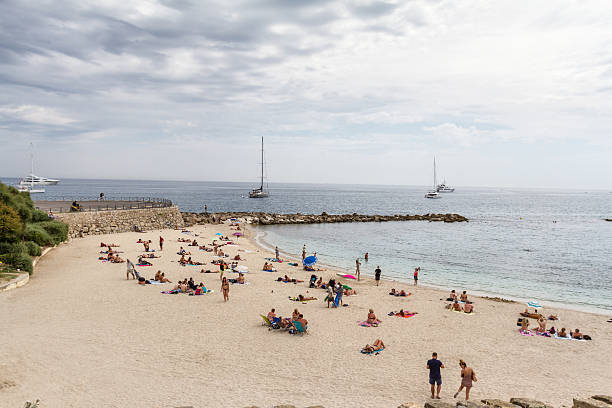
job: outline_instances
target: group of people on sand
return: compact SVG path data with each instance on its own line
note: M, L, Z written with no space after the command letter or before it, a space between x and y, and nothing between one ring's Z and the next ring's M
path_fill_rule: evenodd
M197 285L191 276L189 279L185 278L184 280L178 282L176 286L171 290L176 292L196 295L201 295L207 292L207 289L202 282Z
M295 322L300 322L304 330L308 330L308 321L304 317L299 311L296 307L292 314L291 318L285 318L276 315L275 308L273 308L268 312L267 317L268 319L273 326L275 325L280 328L289 329L296 329Z
M197 261L192 260L192 257L190 256L186 260L185 255L181 255L181 257L178 262L181 266L192 265L205 265L205 263Z
M100 251L101 256L98 257L99 260L106 261L114 263L123 263L126 261L120 257L116 251L112 249L119 246L120 245L112 244L108 244L110 245L106 245L107 249L107 251ZM104 243L101 243L101 247L102 245Z
M463 291L458 297L455 290L451 290L450 294L446 300L452 303L446 305L446 308L452 311L462 312L467 313L474 313L474 307L473 302L469 301L468 296L466 291Z
M565 327L558 331L553 325L550 329L547 329L547 324L548 320L554 321L559 319L556 315L551 315L546 318L541 313L535 312L530 312L528 308L523 312L521 313L516 325L520 325L519 331L524 334L532 333L529 328L530 324L529 318L533 318L537 320L537 326L534 330L536 334L546 337L555 337L565 339L590 340L592 339L590 335L585 335L577 327L574 331L567 332Z
M262 269L262 271L270 272L274 272L277 270L273 267L272 263L269 263L266 261L263 266Z
M412 293L408 292L408 293L404 290L403 289L399 291L398 291L394 288L393 287L389 293L389 295L401 297L406 297L412 295Z

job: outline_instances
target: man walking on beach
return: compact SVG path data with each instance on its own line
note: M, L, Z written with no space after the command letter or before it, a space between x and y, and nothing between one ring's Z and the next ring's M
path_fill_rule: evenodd
M381 275L381 271L380 266L376 266L378 267L375 270L375 275L376 285L379 286L380 279Z
M356 260L356 271L357 279L359 282L360 278L360 262L358 257Z
M431 386L431 398L434 399L434 394L436 383L437 387L435 398L440 400L441 383L442 385L440 368L445 368L444 364L439 360L437 358L437 354L438 353L434 352L431 359L427 361L427 369L429 369L429 382Z
M164 239L161 235L159 238L159 241L160 251L163 251L163 247Z
M135 269L135 267L133 263L132 263L128 258L126 262L127 268L126 278L128 281L131 273L132 278L135 279L136 279L136 277L134 273Z

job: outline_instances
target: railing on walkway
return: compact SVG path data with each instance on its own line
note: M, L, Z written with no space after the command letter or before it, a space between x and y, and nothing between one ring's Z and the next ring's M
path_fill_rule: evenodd
M172 201L164 198L144 197L107 197L103 200L93 199L90 197L81 198L69 197L61 197L56 200L50 201L39 201L35 202L35 206L40 209L46 211L51 211L54 213L66 213L71 212L73 201L77 201L81 208L80 212L84 212L118 210L137 209L160 208L172 207Z

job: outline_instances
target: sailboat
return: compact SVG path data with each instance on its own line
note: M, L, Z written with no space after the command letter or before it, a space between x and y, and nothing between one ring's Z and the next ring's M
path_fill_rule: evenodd
M441 198L441 197L437 190L437 186L436 167L435 157L434 155L433 170L433 189L425 194L425 198L433 199L437 199Z
M266 191L264 191L263 178L264 180L264 153L263 142L263 138L262 136L261 145L261 183L259 188L254 189L250 192L249 193L249 198L265 198L269 196L269 193Z

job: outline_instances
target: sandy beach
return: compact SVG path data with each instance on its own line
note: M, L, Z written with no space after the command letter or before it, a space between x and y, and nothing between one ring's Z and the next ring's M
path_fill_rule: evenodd
M442 399L451 402L460 382L459 358L475 369L478 378L470 399L524 397L534 398L556 406L570 406L572 397L612 393L612 325L606 316L546 307L544 313L559 315L560 321L547 324L588 333L594 341L561 340L519 334L515 321L526 305L473 298L476 314L452 313L444 308L447 292L384 280L378 288L370 277L358 282L342 279L359 293L343 299L349 306L328 310L324 291L306 287L311 273L284 263L274 263L278 273L260 271L266 257L275 256L256 246L247 235L222 248L233 257L237 254L246 259L248 285L231 285L229 302L224 303L218 273L200 273L201 268L216 271L220 268L210 264L213 254L176 241L180 238L196 239L201 244L210 244L216 233L231 235L230 225L191 226L191 235L174 230L92 236L71 241L53 250L39 262L28 286L0 294L0 317L3 329L0 338L0 407L21 407L26 400L41 399L41 407L222 407L271 406L289 402L298 406L322 405L326 407L394 407L409 401L422 403L430 398L426 362L435 350L446 367L443 371ZM201 296L161 294L175 285L140 285L126 279L126 265L99 262L100 242L120 244L121 257L135 261L144 251L137 239L151 239L156 250L160 234L165 240L161 259L152 259L153 267L136 267L143 277L152 278L159 269L173 282L190 276L215 292ZM281 316L289 316L296 306L309 322L309 335L297 336L263 327L260 316L274 307ZM177 252L180 246L192 252L192 258L207 265L180 267ZM359 350L379 337L388 347L378 355L362 355ZM361 327L356 322L365 320L371 307L382 321L379 327ZM401 308L419 314L410 318L399 318L386 315ZM412 292L412 296L401 298L387 295L392 287ZM287 299L299 294L316 296L319 300L303 303ZM379 264L384 269L384 259L372 259L361 268L370 272ZM294 284L276 282L276 278L285 274L306 282ZM335 270L315 272L326 280L337 275ZM302 248L280 248L297 254Z

